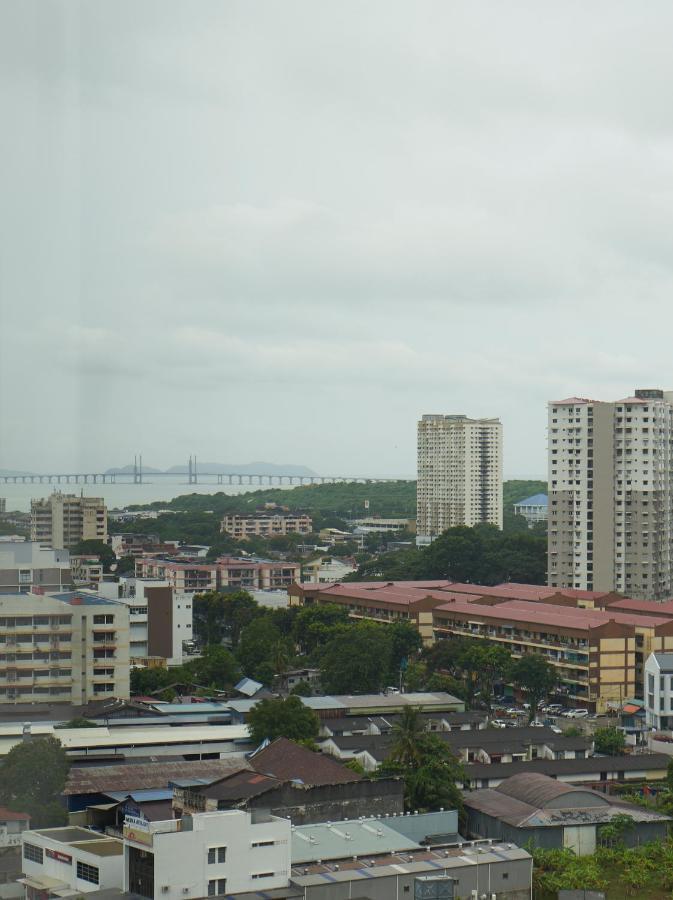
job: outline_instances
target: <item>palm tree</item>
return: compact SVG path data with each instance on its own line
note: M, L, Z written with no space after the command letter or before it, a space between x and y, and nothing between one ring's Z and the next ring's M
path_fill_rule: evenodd
M405 706L402 711L400 722L393 727L393 743L391 751L391 760L405 768L421 765L422 757L421 747L424 730L423 722L418 709L410 706Z

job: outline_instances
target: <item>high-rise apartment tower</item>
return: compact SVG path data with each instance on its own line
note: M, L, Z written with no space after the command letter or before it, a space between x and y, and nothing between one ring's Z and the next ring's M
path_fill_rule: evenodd
M418 424L417 540L417 544L426 544L449 527L461 525L471 526L483 522L502 527L502 425L498 419L472 419L462 415L424 415Z
M107 542L107 511L103 498L88 497L66 494L56 491L48 499L31 500L31 540L37 541L54 549L70 549L82 540L96 540Z
M668 599L673 593L673 527L673 392L640 388L632 397L613 402L602 402L576 397L549 403L548 452L549 503L548 524L548 583L552 587L624 592L627 596L651 600Z

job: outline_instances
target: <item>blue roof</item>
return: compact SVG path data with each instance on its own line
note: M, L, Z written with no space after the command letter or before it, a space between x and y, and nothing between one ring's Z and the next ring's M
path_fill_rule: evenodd
M263 688L263 684L244 676L235 686L235 690L246 695L246 696L251 697L258 693Z
M154 802L172 799L173 793L172 789L161 789L151 790L120 791L111 791L105 792L105 796L107 796L118 802L122 801L129 797L136 802Z
M548 498L547 494L540 493L512 504L515 506L544 506L548 505Z
M84 592L70 591L61 593L49 594L50 597L72 605L121 605L116 601L112 600L96 595Z

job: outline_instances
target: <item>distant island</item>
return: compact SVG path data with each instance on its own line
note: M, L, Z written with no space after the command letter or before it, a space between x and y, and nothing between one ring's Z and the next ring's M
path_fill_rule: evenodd
M211 462L204 462L197 460L195 469L197 473L230 474L288 475L301 476L316 476L316 472L307 466L264 462L254 462L242 464L226 464ZM174 465L166 469L159 469L143 464L142 468L143 474L170 474L179 475L188 474L189 470L188 464ZM134 474L134 465L126 465L121 467L115 467L105 470L105 475L123 475Z

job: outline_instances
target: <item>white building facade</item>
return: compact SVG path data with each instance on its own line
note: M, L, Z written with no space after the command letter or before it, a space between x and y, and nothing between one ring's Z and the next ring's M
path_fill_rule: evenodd
M647 658L645 665L645 676L644 695L646 715L646 725L657 731L673 730L673 652L654 652Z
M123 843L118 839L106 836L84 828L67 826L22 832L22 865L24 876L20 881L25 885L27 900L44 900L48 897L69 896L79 893L86 893L108 888L121 888L123 881Z
M502 425L498 419L471 419L463 415L424 415L418 423L417 544L426 544L450 527L465 525L470 527L480 523L487 523L502 528L503 521L502 498Z
M261 813L226 810L185 815L180 819L153 822L127 817L124 826L125 881L123 889L151 900L184 900L244 892L258 892L261 896L267 890L287 887L291 869L291 821Z

